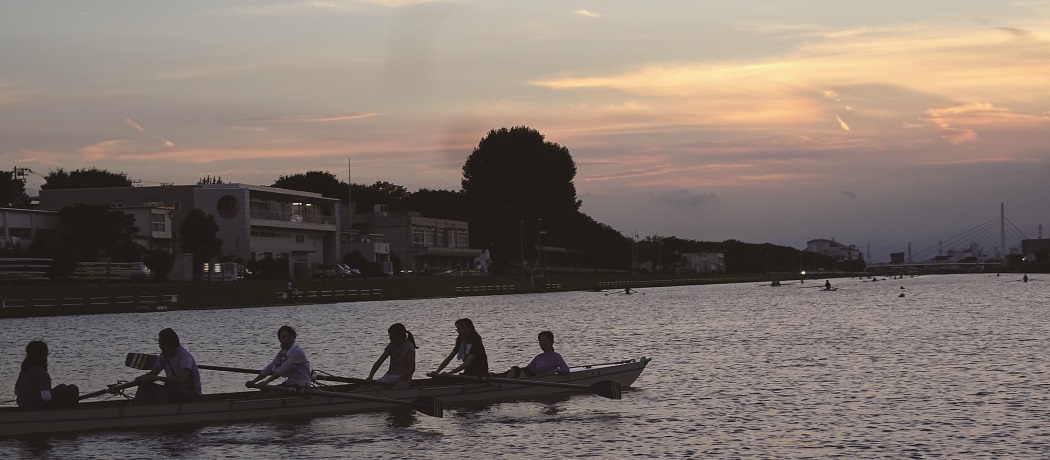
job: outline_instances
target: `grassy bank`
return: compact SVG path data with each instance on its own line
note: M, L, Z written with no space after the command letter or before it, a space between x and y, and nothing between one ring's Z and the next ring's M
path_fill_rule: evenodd
M453 277L431 276L392 278L297 280L294 285L305 295L297 298L283 299L288 282L273 280L244 280L235 282L144 283L92 284L57 281L47 284L2 286L0 317L20 317L143 311L163 307L169 309L198 309L357 301L444 297L604 289L643 288L647 287L744 282L766 282L773 279L792 279L786 274L720 275L698 276L603 274L551 274L545 283L523 279L519 276L475 276Z

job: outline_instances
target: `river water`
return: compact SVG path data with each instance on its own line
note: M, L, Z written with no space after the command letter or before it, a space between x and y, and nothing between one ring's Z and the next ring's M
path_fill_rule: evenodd
M285 323L295 327L315 369L346 376L364 377L383 348L389 324L402 321L417 336L420 372L435 368L453 346L455 318L471 317L487 343L493 371L524 364L538 351L534 334L546 328L555 332L557 348L572 366L648 356L654 360L620 402L582 393L551 400L503 403L471 408L446 408L444 419L402 411L246 423L85 433L0 440L0 458L522 458L526 457L655 458L1050 458L1050 275L1036 275L1025 284L1018 275L934 275L874 282L852 279L832 280L838 291L826 292L816 287L824 280L770 287L754 283L641 289L635 294L580 292L298 306L1 320L6 357L0 365L0 385L10 400L25 343L39 337L50 344L50 371L56 383L77 383L85 393L140 373L122 366L127 352L155 352L157 331L172 326L200 364L258 368L266 364L278 348L276 329ZM202 370L205 392L243 390L244 375Z

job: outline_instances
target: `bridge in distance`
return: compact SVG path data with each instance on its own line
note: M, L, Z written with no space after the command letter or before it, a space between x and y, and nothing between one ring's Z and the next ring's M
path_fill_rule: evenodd
M909 244L907 255L902 253L890 258L892 262L867 265L866 270L873 273L883 275L927 274L940 273L985 273L998 272L1011 254L1021 255L1022 242L1029 239L1024 233L1005 217L1004 206L1000 204L1000 215L913 255ZM989 249L993 249L992 255L985 252Z

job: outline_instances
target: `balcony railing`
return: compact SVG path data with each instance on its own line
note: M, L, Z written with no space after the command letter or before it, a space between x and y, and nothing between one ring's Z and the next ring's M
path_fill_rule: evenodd
M336 220L334 216L306 214L298 214L282 211L254 210L251 211L251 218L256 219L296 223L304 223L330 225L335 225Z

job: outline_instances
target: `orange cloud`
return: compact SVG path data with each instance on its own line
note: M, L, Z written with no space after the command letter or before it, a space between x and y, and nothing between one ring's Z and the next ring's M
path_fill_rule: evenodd
M995 106L989 103L971 103L955 106L930 109L923 112L922 119L938 128L941 132L942 137L954 144L959 144L976 141L979 137L973 126L1033 126L1050 124L1050 116L1045 114L1039 115L1017 114L1009 109ZM959 127L961 124L968 127Z
M316 122L328 122L352 120L373 117L378 115L378 113L361 113L341 114L306 116L307 115L291 116L269 117L260 117L252 118L251 121L286 122L311 123Z
M848 131L850 131L850 127L846 124L846 122L841 119L837 114L835 117L838 122L843 130Z
M989 27L975 29L970 25L951 28L923 24L898 27L829 30L801 27L778 30L784 39L800 43L794 50L766 58L712 62L661 62L604 74L576 75L569 73L530 81L533 86L568 93L576 102L546 114L563 132L596 135L648 130L682 130L692 126L751 130L789 136L805 133L823 138L831 134L825 120L837 116L838 129L852 129L833 110L849 110L858 120L872 117L893 122L877 127L865 122L865 131L874 137L868 142L900 142L899 133L893 130L908 120L930 117L912 103L916 99L884 101L873 94L868 98L883 104L877 108L849 105L828 106L827 100L843 103L842 87L891 88L898 94L915 95L933 100L991 101L1012 111L1022 111L1020 103L1045 106L1046 75L1050 75L1050 60L1045 59L1045 34L1031 31L1043 27L1005 29ZM940 133L956 143L973 141L976 132L948 124ZM1008 117L998 113L1000 122L1031 126L1032 118L1041 120L1043 116L1014 114ZM984 113L987 122L996 113Z

